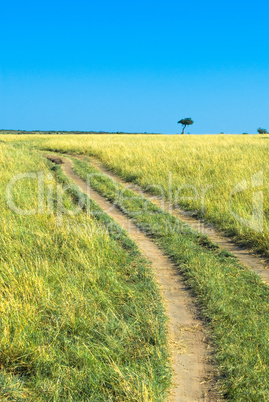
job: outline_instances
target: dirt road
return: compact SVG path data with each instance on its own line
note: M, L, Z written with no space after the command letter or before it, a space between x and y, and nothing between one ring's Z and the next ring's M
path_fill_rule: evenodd
M93 166L125 187L130 189L136 193L141 195L159 207L177 217L199 232L207 235L212 242L217 244L222 248L232 253L237 258L239 262L251 269L258 274L259 274L265 283L269 284L269 269L267 269L269 264L267 260L259 256L246 247L243 247L233 241L233 239L223 235L221 232L203 220L192 216L187 212L178 208L173 207L170 203L156 196L153 196L146 193L137 185L125 181L106 168L104 166L101 161L96 158L91 157L90 159ZM85 158L80 156L76 156L77 158L86 160Z
M172 358L172 362L174 374L173 385L169 399L169 401L185 402L204 401L215 401L220 400L214 390L214 368L210 361L210 347L206 340L207 337L201 321L196 317L197 313L195 309L193 299L184 283L184 279L180 274L178 270L150 238L149 238L129 219L124 214L95 191L91 188L89 196L111 217L126 230L131 238L139 247L142 253L151 263L156 280L159 285L166 310L169 320L169 341ZM62 166L64 173L74 181L80 188L83 192L87 192L87 185L73 170L71 161L66 158L60 158L62 161Z

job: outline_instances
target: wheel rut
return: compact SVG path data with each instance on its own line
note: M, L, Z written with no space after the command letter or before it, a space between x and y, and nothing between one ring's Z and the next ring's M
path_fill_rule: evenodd
M193 217L190 213L172 205L168 201L161 199L157 196L152 196L147 193L139 186L133 183L127 182L122 179L104 166L100 160L94 157L90 157L90 162L93 166L120 184L147 199L159 207L177 217L197 231L208 236L209 239L223 249L225 249L235 256L240 263L257 273L268 286L269 284L269 261L266 259L261 257L248 248L246 247L242 247L230 238L224 235L211 224L201 219ZM86 160L84 156L76 155L75 157L82 160Z
M195 307L194 300L185 284L184 279L177 268L149 237L148 237L125 215L120 210L91 188L89 193L87 185L73 170L72 162L68 158L57 157L58 161L56 163L62 162L62 167L65 174L74 181L81 190L86 193L111 217L123 228L127 231L129 236L138 246L142 253L151 263L153 272L156 280L159 286L168 318L169 347L170 347L173 372L173 385L168 400L172 402L216 401L221 400L215 389L215 368L211 362L211 349L207 339L207 335L201 320L197 316L197 311ZM47 158L53 161L53 157L46 155Z

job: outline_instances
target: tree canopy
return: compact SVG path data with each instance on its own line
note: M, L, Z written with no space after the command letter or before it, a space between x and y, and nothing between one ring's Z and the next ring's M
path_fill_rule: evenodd
M268 133L266 129L262 128L259 127L257 130L258 133L261 134L267 134Z
M187 117L189 118L185 118L178 121L178 124L182 124L182 133L180 134L184 134L184 133L186 126L192 125L195 122L191 119L193 118Z

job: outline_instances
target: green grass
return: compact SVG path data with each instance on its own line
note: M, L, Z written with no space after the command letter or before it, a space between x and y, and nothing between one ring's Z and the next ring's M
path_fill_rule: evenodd
M57 213L57 193L63 192L63 186L69 183L59 168L55 168L41 156L25 147L0 144L0 200L1 206L0 241L0 400L57 401L115 401L163 401L170 383L170 374L166 340L165 317L158 290L153 280L150 267L128 236L106 215L101 213L97 205L89 201L91 214L86 210L75 216ZM5 192L10 179L19 173L41 171L45 173L45 194L52 189L53 198L49 206L46 202L43 212L28 216L15 213L6 205ZM17 182L13 190L14 201L22 209L38 207L37 197L38 189L34 180L24 179ZM75 206L75 189L62 193L63 207L72 210Z
M172 193L174 202L177 186L194 185L199 191L199 197L194 197L187 191L181 194L191 198L179 198L181 207L196 211L241 241L264 253L268 253L268 170L267 157L269 142L266 136L185 136L179 137L157 136L125 136L51 136L1 136L1 140L13 144L17 153L24 146L56 151L77 153L98 156L107 166L126 179L137 182L145 189L153 183L161 185L168 198L168 172L173 174ZM219 369L222 391L228 400L241 401L267 401L269 397L269 349L268 345L269 331L269 289L256 274L239 265L234 258L214 245L205 237L198 234L174 217L164 212L144 199L123 188L104 175L100 175L91 181L93 187L113 202L117 200L118 206L155 240L158 245L173 259L195 293L203 316L208 325L215 350L215 359ZM256 189L264 193L264 227L262 232L253 230L232 217L229 207L229 195L234 186L246 178L250 185L252 174L263 171L263 184ZM164 341L161 314L158 319L159 346L163 354L157 353L158 360L153 359L139 378L139 388L134 378L115 384L115 389L119 390L119 401L130 384L135 390L143 388L143 397L149 395L148 399L163 399L169 376L165 366L166 362ZM106 236L126 253L137 261L126 235L112 229L105 215L97 214L91 221L91 225L106 226ZM232 209L249 220L252 207L252 186L247 190L232 198ZM75 161L77 173L83 178L98 171L85 162ZM19 387L20 376L11 374L12 369L4 379L10 388ZM202 187L214 185L206 194L204 212L201 195ZM17 227L15 220L1 230L9 235L10 227ZM66 181L58 167L55 171L58 181ZM80 226L89 218L85 210ZM157 380L161 366L165 369L161 371L162 384ZM97 253L97 261L108 256ZM34 156L33 160L40 165L40 157ZM29 188L22 201L29 199ZM55 226L48 233L53 239ZM9 241L9 250L17 243ZM64 221L75 221L69 217L64 217ZM71 191L72 200L76 198L75 193ZM65 202L72 205L68 196ZM160 394L158 389L163 383L163 387ZM58 244L54 242L53 246L58 250ZM34 222L29 218L30 228ZM40 227L32 233L39 233ZM104 242L103 250L108 250ZM118 201L119 191L122 197ZM112 391L109 397L115 397ZM124 361L124 350L121 357ZM57 216L53 218L57 223Z
M223 393L229 400L240 401L267 401L269 397L269 346L268 342L269 332L269 289L261 280L259 276L238 264L234 258L214 245L205 237L196 233L178 219L160 209L142 197L123 187L107 176L101 174L87 162L74 159L75 169L78 175L85 180L91 175L91 186L113 202L139 225L146 232L155 239L156 243L170 256L184 274L189 284L196 294L203 316L211 331L212 342L215 346L215 357L220 373Z
M143 189L152 193L157 193L161 189L165 197L186 210L194 211L197 215L201 216L241 242L269 256L269 171L268 167L269 135L248 136L234 135L192 135L180 136L146 135L68 135L66 136L20 136L20 141L25 141L37 147L53 151L75 153L98 157L109 168L128 181L132 181L140 185ZM263 199L261 206L263 213L263 223L259 221L255 222L251 220L254 207L253 194L262 191ZM261 181L257 187L252 188L253 176L260 174ZM244 182L248 187L237 193L232 194L237 185ZM18 141L18 136L1 136L6 141Z

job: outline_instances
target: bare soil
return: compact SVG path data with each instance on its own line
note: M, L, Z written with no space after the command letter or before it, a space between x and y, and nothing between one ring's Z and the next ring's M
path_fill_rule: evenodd
M169 397L169 401L187 402L191 401L216 401L221 400L215 389L215 368L211 362L211 349L208 341L206 332L202 322L198 317L198 311L195 305L195 301L178 270L172 263L150 238L145 235L133 222L116 207L95 191L90 189L90 197L111 217L122 227L126 230L131 238L138 246L145 257L151 262L154 275L159 286L169 320L168 328L170 349L174 375L172 389ZM64 173L68 176L80 187L83 192L87 193L87 185L74 171L70 160L66 158L61 158ZM102 168L107 175L109 173Z
M159 207L177 217L199 232L207 235L209 239L223 249L225 249L234 255L240 263L248 267L261 276L262 280L267 284L269 284L269 268L268 270L269 263L267 259L256 254L251 249L244 247L233 241L233 239L226 236L212 225L202 219L193 216L192 214L172 205L168 202L156 196L149 195L137 185L133 183L127 182L120 178L104 166L101 161L96 158L90 157L91 164L102 172L121 184L125 187L130 189L136 193L141 195ZM82 156L75 156L80 159L86 159Z
M63 164L63 162L61 158L56 157L48 155L46 155L46 158L52 162L52 163L59 164L59 165Z

